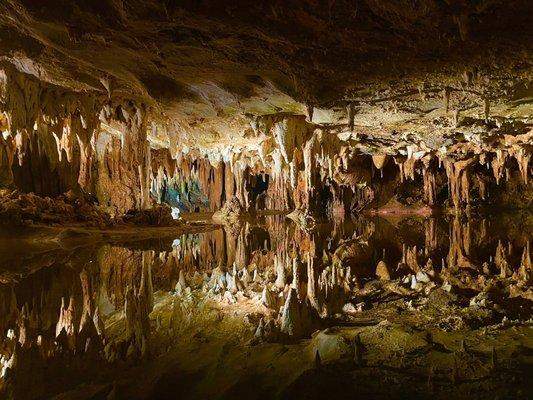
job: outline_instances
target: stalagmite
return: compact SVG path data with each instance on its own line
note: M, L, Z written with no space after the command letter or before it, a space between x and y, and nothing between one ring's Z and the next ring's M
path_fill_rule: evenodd
M391 278L390 272L388 267L386 263L382 260L377 264L377 265L375 273L378 278L382 280L390 280Z
M281 332L290 336L299 337L305 335L309 328L309 317L305 305L299 302L297 297L297 293L294 288L290 288L288 295L282 310L281 319Z

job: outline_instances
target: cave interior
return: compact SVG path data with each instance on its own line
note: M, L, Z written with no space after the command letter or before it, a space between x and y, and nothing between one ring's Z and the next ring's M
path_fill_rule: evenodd
M525 0L0 0L0 397L8 399L237 399L317 399L321 398L420 399L527 399L533 397L533 271L530 248L533 229L533 1Z

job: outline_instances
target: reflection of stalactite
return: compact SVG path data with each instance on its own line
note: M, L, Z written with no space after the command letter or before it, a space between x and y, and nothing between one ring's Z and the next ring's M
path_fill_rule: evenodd
M465 267L475 269L475 265L469 260L470 246L470 225L468 222L464 225L462 224L459 216L455 216L453 221L450 225L450 231L449 238L450 242L447 262L450 267Z
M524 148L519 148L519 149L515 151L515 157L518 163L520 173L525 184L527 185L529 180L529 164L531 157L531 153L527 152Z
M368 264L370 273L374 274L374 263L381 258L376 274L386 282L380 282L380 288L400 287L403 271L410 274L419 269L414 287L430 290L436 275L430 258L424 268L418 234L419 223L405 225L417 242L404 248L404 261L413 271L392 270L390 261L399 255L396 248L385 257L381 250L382 231L397 244L403 240L405 230L381 231L382 227L376 219L371 223L362 216L352 222L336 223L330 230L324 226L311 232L301 230L282 216L273 216L255 226L244 224L236 235L220 229L199 234L184 235L174 241L172 250L144 251L108 246L97 254L98 268L91 268L88 263L76 264L76 268L66 267L59 271L49 268L32 280L0 286L0 329L14 329L0 344L5 363L18 350L17 358L29 348L50 365L57 359L64 365L65 356L74 361L70 365L96 365L103 353L110 362L123 357L136 357L148 353L158 334L152 333L161 326L160 321L152 320L151 334L149 315L152 310L153 289L188 288L176 291L170 298L178 302L187 300L201 291L214 301L233 299L232 307L249 306L262 291L265 307L259 305L259 312L274 319L286 334L298 336L297 332L308 334L315 311L322 317L333 317L335 313L358 314L361 307L354 301L375 284L359 285L358 279L368 277L361 269ZM450 221L450 267L465 266L478 246L484 249L491 245L484 233L487 229L457 217ZM499 266L507 262L507 268L499 268L512 290L510 297L526 295L531 277L531 262L528 243L523 247L521 266L512 265L518 253L511 251L511 246L500 243L495 261ZM447 281L457 271L463 287L483 290L485 282L500 284L499 277L487 278L451 268L443 276ZM435 219L426 219L424 223L426 253L436 250L432 257L444 249L443 241L437 242L437 227ZM115 336L117 320L126 325L128 335ZM100 337L105 334L100 315L111 324L103 345ZM72 294L70 302L66 296L58 315L58 299L66 293ZM49 329L54 323L60 330L58 337ZM53 320L46 316L48 308L53 308ZM120 320L120 312L125 305L125 320ZM278 289L273 281L282 275ZM35 289L28 295L27 286ZM479 278L471 282L469 275ZM12 289L18 285L17 296ZM22 346L12 347L18 341Z
M129 287L126 292L126 298L124 306L124 310L129 341L128 356L145 356L148 352L148 348L150 333L150 328L149 315L153 308L153 291L151 271L151 266L154 254L150 251L145 251L142 255L142 267L140 283L138 288Z
M340 312L343 306L349 298L352 291L350 286L351 270L350 266L343 267L342 265L334 264L323 269L318 279L318 286L320 293L320 297L323 303L321 313L322 316L331 315Z
M487 220L484 218L483 218L480 223L479 232L479 239L478 243L481 244L485 243L487 239L488 236L487 231Z
M436 225L436 221L435 218L429 218L424 220L425 234L425 251L426 255L428 255L437 249L438 245Z
M332 200L328 204L327 212L329 217L336 223L343 220L346 216L345 201L345 187L336 187L336 185L330 185L330 190L332 194Z
M79 274L80 278L83 296L83 309L82 314L88 312L91 316L94 311L94 305L92 295L92 285L91 278L88 272L85 268Z
M403 243L402 252L402 262L405 264L415 273L419 272L421 268L420 267L418 260L418 256L417 247L415 246L411 247L404 244Z
M479 191L479 195L481 199L482 200L486 200L487 196L487 192L486 183L484 177L480 174L475 174L477 186Z
M315 264L314 260L311 254L307 253L306 255L307 271L307 298L311 306L321 314L322 308L322 302L319 294L318 287L318 279L317 268Z
M236 249L235 256L235 264L238 269L243 269L248 265L249 259L250 246L248 241L249 235L249 226L247 222L244 228L240 229L237 239Z
M5 285L0 285L0 332L6 332L8 328L14 321L18 317L18 312L17 299L14 290L14 285L7 285L3 284Z

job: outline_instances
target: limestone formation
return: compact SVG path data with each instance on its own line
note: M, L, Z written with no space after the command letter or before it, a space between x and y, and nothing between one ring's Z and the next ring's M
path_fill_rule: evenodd
M395 397L520 398L528 395L527 366L533 302L531 247L533 197L532 2L528 0L490 1L409 0L193 1L113 0L1 0L0 15L0 398L234 398Z

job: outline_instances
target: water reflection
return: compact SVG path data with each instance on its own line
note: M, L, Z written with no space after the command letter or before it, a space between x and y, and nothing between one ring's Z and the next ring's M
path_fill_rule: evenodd
M258 339L277 341L287 336L304 337L326 320L337 318L343 320L358 312L357 298L368 282L398 280L398 290L424 290L428 293L433 287L451 285L474 296L503 279L508 279L507 296L516 300L513 317L524 319L530 318L531 298L530 234L533 220L529 215L504 215L496 219L455 216L423 218L416 217L393 218L367 217L320 224L311 230L300 229L298 225L281 215L259 216L238 226L220 227L204 232L187 234L160 240L114 243L73 232L29 234L25 232L3 232L0 245L2 263L0 291L0 357L2 390L16 398L35 398L66 390L90 379L102 378L118 365L152 356L151 336L165 325L161 317L151 318L155 300L154 292L170 292L183 296L198 290L225 304L253 301L264 307L263 314L255 319ZM174 332L169 328L165 335L171 339ZM172 314L168 326L180 316Z

